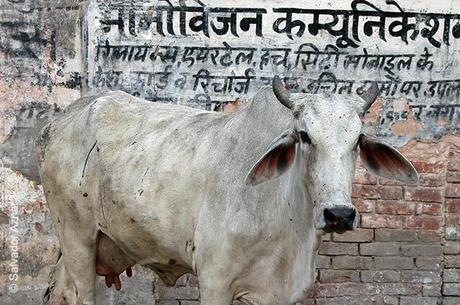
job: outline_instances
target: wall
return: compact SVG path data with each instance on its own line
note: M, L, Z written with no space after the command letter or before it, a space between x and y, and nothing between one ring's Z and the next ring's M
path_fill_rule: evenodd
M247 99L275 74L280 74L293 92L319 92L358 93L375 79L384 93L366 116L366 131L399 146L421 173L421 186L415 188L372 177L361 166L357 169L353 197L361 214L359 230L341 235L326 235L319 251L317 284L304 304L460 304L460 170L459 49L460 28L458 14L460 8L456 2L400 1L387 4L383 1L362 2L352 9L353 1L295 1L204 1L212 10L203 10L201 1L148 1L0 0L0 237L2 248L0 255L0 304L37 304L46 290L49 272L58 255L58 246L37 174L32 144L41 126L80 96L110 89L121 89L151 100L155 99L218 111L234 107L230 102ZM146 304L183 305L198 304L199 295L197 279L192 276L182 277L173 289L163 286L150 271L136 268L134 279L123 278L123 291L117 292L98 286L100 304ZM340 22L349 13L348 32L318 31L309 26L320 9L334 9ZM407 38L394 27L390 33L391 24L401 19L401 8L408 14L408 24L417 24L415 30L407 29ZM292 12L292 20L297 22L290 35L286 28L286 12ZM352 17L358 10L362 15L356 28L352 28ZM199 16L209 16L210 27L202 27ZM329 23L332 17L322 15L316 26ZM380 32L379 23L364 25L367 21L387 21ZM237 14L230 7L240 7ZM340 29L342 24L338 23L333 29Z
M0 241L1 245L0 258L0 304L39 304L46 289L50 267L56 260L59 248L40 185L35 183L38 175L32 149L34 140L40 128L46 121L63 107L69 104L80 96L81 57L79 53L81 42L78 27L80 16L79 1L0 0L0 177Z
M147 99L207 108L211 110L220 109L225 102L251 97L261 86L270 84L273 75L280 74L292 93L317 93L322 91L342 94L361 93L376 81L381 91L381 96L389 101L382 104L381 120L368 125L369 132L386 138L394 144L403 145L411 138L437 138L449 132L458 133L457 123L460 114L458 68L460 28L460 19L454 14L460 10L460 3L453 2L433 5L430 1L421 1L415 5L413 1L371 1L308 1L206 1L206 9L200 1L94 1L88 4L84 26L84 63L88 73L83 90L94 93L109 89L121 89Z
M80 1L73 0L63 1L43 1L1 0L0 5L0 62L2 68L0 72L0 108L1 122L0 127L1 159L4 165L20 171L33 180L38 175L34 161L31 157L31 145L39 129L48 118L65 106L69 104L80 96L82 63L80 31L79 27L81 12L79 5Z
M404 186L394 182L369 176L365 171L359 170L355 178L354 195L356 204L361 214L360 229L354 232L327 237L320 247L320 255L318 263L318 283L311 295L317 297L316 304L458 304L460 291L458 282L460 273L459 264L458 231L459 194L458 190L459 150L452 143L459 140L447 137L435 145L431 143L411 142L401 150L412 160L421 175L420 187L416 188Z

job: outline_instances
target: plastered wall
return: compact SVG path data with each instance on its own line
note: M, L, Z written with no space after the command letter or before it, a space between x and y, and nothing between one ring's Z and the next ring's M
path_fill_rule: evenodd
M48 274L58 255L58 244L47 210L34 159L33 143L38 132L45 123L82 95L120 89L147 99L187 105L215 111L228 110L251 97L261 86L269 84L273 75L279 74L293 93L334 92L344 94L359 93L376 80L383 95L366 116L366 131L401 148L421 173L421 187L413 188L372 177L358 166L355 182L354 200L361 214L359 230L345 235L325 236L318 261L317 284L305 304L460 304L460 225L459 214L460 180L459 153L460 103L460 43L460 4L455 1L324 1L216 1L156 1L0 0L0 241L0 304L38 304L47 286ZM190 276L182 278L173 289L163 286L151 272L137 268L133 279L123 279L123 292L115 292L102 286L98 290L101 304L198 304L199 296L196 279Z

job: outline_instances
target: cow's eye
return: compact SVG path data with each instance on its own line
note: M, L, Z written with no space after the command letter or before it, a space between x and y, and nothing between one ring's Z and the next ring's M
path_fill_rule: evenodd
M299 134L302 142L306 143L311 144L311 140L306 131L302 130L298 132L300 133Z

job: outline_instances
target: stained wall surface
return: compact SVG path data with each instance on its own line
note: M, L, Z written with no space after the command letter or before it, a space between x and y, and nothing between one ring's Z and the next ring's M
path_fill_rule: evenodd
M292 93L361 93L375 80L383 93L365 118L367 132L399 147L410 158L421 174L421 187L415 188L372 177L358 163L353 196L361 215L359 231L340 235L326 235L319 251L317 284L304 304L460 304L460 101L460 4L456 1L358 1L275 1L219 1L215 0L161 1L0 0L0 234L2 249L0 256L0 304L37 304L47 287L49 272L58 255L59 248L39 181L34 154L33 143L40 129L49 120L81 96L111 90L123 90L146 99L187 105L214 111L230 110L251 97L261 86L269 84L273 75L280 74ZM199 296L196 278L184 276L173 289L163 286L151 272L138 267L134 279L125 279L123 292L115 292L101 286L98 291L101 304L198 304Z

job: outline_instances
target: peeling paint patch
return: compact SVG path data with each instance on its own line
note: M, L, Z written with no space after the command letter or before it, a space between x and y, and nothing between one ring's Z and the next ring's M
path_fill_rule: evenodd
M416 120L413 113L408 104L406 100L395 100L394 105L395 111L401 112L406 114L404 118L397 121L393 123L390 127L394 135L402 137L403 136L408 136L413 137L417 135L418 131L422 130L423 126L421 122Z
M364 116L363 121L364 124L377 124L379 121L381 113L383 109L383 100L379 98L373 103L373 104L366 115Z

